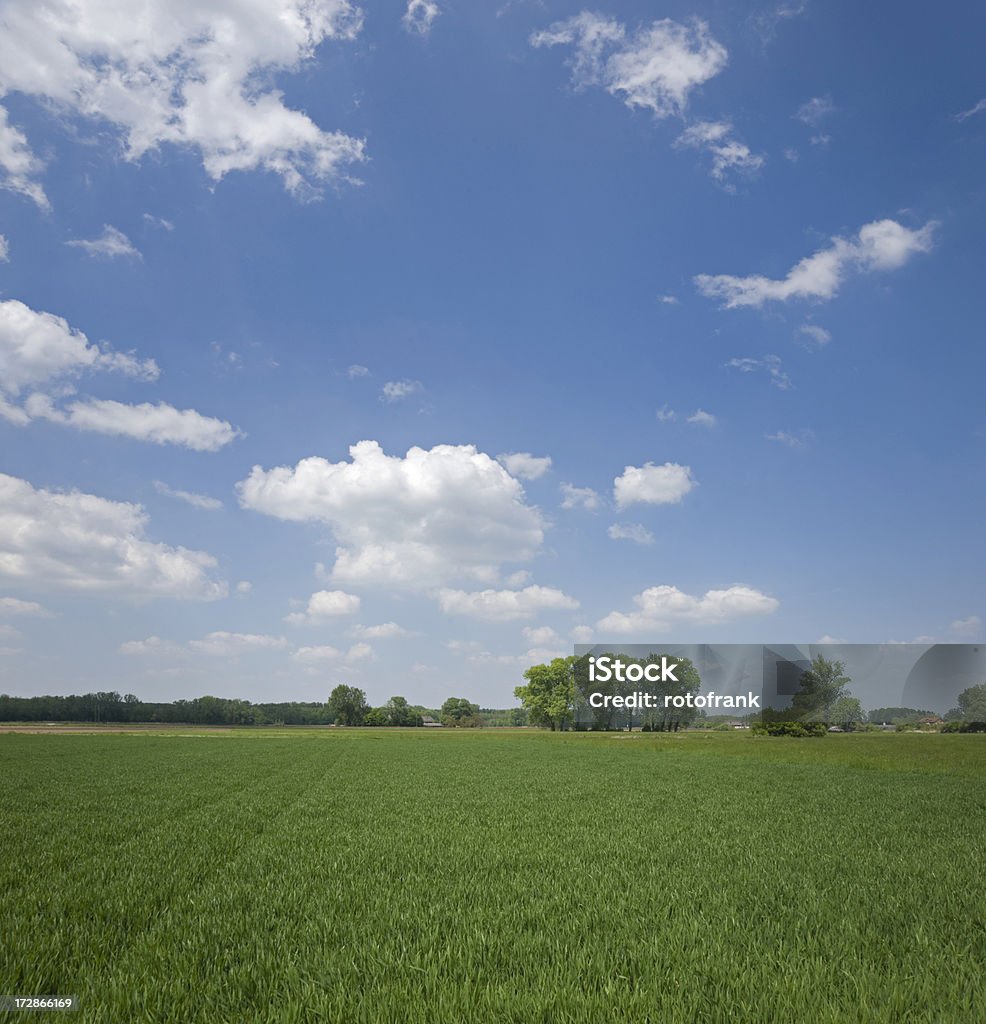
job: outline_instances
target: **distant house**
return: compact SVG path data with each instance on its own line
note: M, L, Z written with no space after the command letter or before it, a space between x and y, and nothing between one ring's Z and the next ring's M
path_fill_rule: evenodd
M442 722L435 721L433 717L425 714L422 718L422 725L425 727L443 727Z
M841 726L833 725L829 726L827 731L831 733L841 733L845 731Z

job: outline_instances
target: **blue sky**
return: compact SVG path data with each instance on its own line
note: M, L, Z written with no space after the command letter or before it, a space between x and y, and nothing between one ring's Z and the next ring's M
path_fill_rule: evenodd
M337 0L228 0L206 4L88 0L76 5L8 0L0 6L0 234L0 649L0 689L17 694L111 688L156 700L210 693L259 699L322 699L335 682L360 684L375 703L395 693L432 705L453 694L504 707L527 665L587 641L783 642L983 639L983 245L986 87L980 51L986 13L969 4L941 17L915 4L627 4L404 2L355 8Z

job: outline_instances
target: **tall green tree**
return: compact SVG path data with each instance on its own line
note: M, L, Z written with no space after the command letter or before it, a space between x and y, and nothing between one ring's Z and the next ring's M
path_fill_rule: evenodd
M443 704L440 710L440 721L445 725L451 727L475 727L482 724L479 706L470 702L465 698L450 697Z
M527 710L530 724L543 727L548 727L552 730L566 728L573 718L575 699L574 667L578 660L575 656L553 659L550 663L531 666L524 673L527 685L515 687L514 693Z
M363 724L368 708L365 693L359 688L340 684L333 689L327 703L328 709L336 724L346 726L358 726Z
M963 719L970 721L986 722L986 683L970 687L960 693L957 700L958 708Z
M832 722L849 732L859 724L867 721L860 700L847 694L838 698L833 704L831 716Z
M830 661L820 654L813 659L810 667L801 674L800 689L794 696L787 715L790 719L804 721L821 721L831 724L833 711L837 701L848 694L848 686L852 681L845 673L844 663L839 661Z

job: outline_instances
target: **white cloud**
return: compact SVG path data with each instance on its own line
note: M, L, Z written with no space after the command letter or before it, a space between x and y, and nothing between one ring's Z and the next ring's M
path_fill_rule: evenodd
M353 364L348 367L347 374L350 379L360 378L369 376L370 372L368 368L359 364Z
M718 423L717 416L699 408L691 416L687 417L686 422L690 424L705 427L710 429L716 427Z
M32 200L42 211L51 208L48 199L37 179L43 169L43 163L32 152L25 136L19 129L9 123L8 110L0 105L0 184L0 188L23 195Z
M394 622L389 622L370 626L358 625L349 630L352 635L365 640L376 639L385 639L410 636L411 632Z
M831 341L831 335L829 331L819 325L809 324L803 324L798 329L798 333L808 338L817 346L821 347L827 344Z
M626 466L622 475L614 479L614 497L617 507L621 509L635 503L656 504L677 504L697 485L690 467L668 462L658 466L649 462L641 467Z
M738 369L742 373L750 373L760 370L766 371L772 385L782 390L790 390L793 386L789 375L783 370L780 358L775 355L768 355L761 358L741 357L731 359L724 365L728 368Z
M765 434L765 439L785 445L791 448L802 448L813 436L811 430L802 430L796 434L789 431L779 430L772 434Z
M846 641L842 638L835 637L828 634L823 634L816 642L819 644L844 644Z
M585 625L580 625L573 628L570 632L570 636L575 643L582 644L586 644L591 643L595 631L590 627Z
M422 386L419 381L407 380L391 381L385 383L381 390L381 399L387 402L393 402L398 401L422 390Z
M208 633L203 639L189 641L188 647L194 651L212 656L233 657L265 650L275 650L284 649L287 645L285 638L261 634L250 634L222 631Z
M733 172L748 175L755 173L765 164L765 158L761 155L753 153L748 146L734 137L732 125L726 121L713 122L703 121L689 126L678 138L674 144L679 148L706 150L712 157L711 176L730 191L733 187L727 183L728 176Z
M9 597L0 597L0 616L29 616L46 618L51 615L40 603Z
M236 593L241 596L244 596L252 592L253 588L252 581L242 580L236 583L235 589Z
M374 658L374 653L372 648L369 644L363 643L356 643L349 648L345 656L346 661L351 662L370 659Z
M142 259L140 252L135 248L129 238L115 227L108 225L104 225L103 235L92 240L75 239L67 241L65 245L82 249L90 256L110 259L124 257Z
M408 0L407 7L402 19L402 24L407 32L425 36L430 33L433 22L442 13L439 5L433 0Z
M127 404L111 400L90 399L70 403L65 410L57 408L46 395L33 394L23 406L30 417L44 419L79 430L124 437L159 444L173 444L199 451L216 452L242 434L227 421L205 416L192 409L180 410L166 403Z
M322 623L332 618L358 613L361 602L360 597L339 590L333 591L321 590L310 596L305 613L292 613L285 617L286 622L297 625L304 624L310 625Z
M439 605L445 613L468 616L485 621L504 621L522 618L531 618L543 611L558 610L573 610L579 607L579 602L556 588L533 585L520 590L487 590L471 593L459 590L444 589L438 592Z
M679 305L679 300L676 296L669 294L664 294L659 296L658 297L658 301L666 305Z
M123 353L91 344L85 334L70 327L65 319L46 312L37 312L18 300L0 301L0 390L15 396L25 387L42 385L75 377L86 371L115 371L138 380L151 381L158 379L159 370L154 360L139 360L131 353Z
M986 98L983 98L970 108L953 116L954 120L960 122L986 111Z
M223 506L220 500L209 496L178 489L173 489L161 481L155 480L154 484L155 490L160 494L180 500L192 506L203 510L212 511L220 510Z
M983 634L982 621L979 616L972 615L966 618L954 621L950 624L949 629L953 635L963 638L974 639L979 637Z
M821 97L813 97L800 106L795 116L799 120L813 128L817 128L821 121L834 113L835 107L829 95Z
M528 570L519 570L508 575L504 581L509 588L520 588L529 582L532 577L532 573Z
M29 482L0 473L0 578L34 587L55 588L87 592L119 592L142 597L160 596L209 600L227 596L227 584L213 580L209 574L217 565L216 559L207 553L150 541L143 536L148 519L141 505L113 501L78 491L63 493L34 488Z
M0 262L9 262L9 243L5 235L0 234Z
M407 586L421 590L457 579L495 582L503 563L528 561L541 549L544 525L539 509L525 504L523 488L494 459L470 446L438 445L429 450L412 447L404 457L387 456L377 442L367 440L350 447L351 462L332 463L320 457L303 458L295 467L279 467L266 471L257 465L237 488L242 506L285 520L323 522L331 528L338 543L331 578L338 583L350 582Z
M552 462L551 456L537 457L529 453L504 453L497 456L497 461L506 468L511 475L520 479L533 480L540 478L551 468Z
M130 656L175 657L185 655L186 651L182 647L153 634L145 639L125 642L119 646L119 653Z
M892 220L886 219L865 224L854 238L833 237L831 245L803 259L791 269L783 279L773 279L760 275L746 276L699 274L694 279L698 290L705 296L722 300L725 308L758 307L769 301L787 301L794 298L825 300L833 298L849 273L896 269L904 265L914 254L931 251L936 222L930 221L918 230L909 229Z
M327 661L333 661L339 659L343 653L338 649L329 645L321 645L319 646L307 646L299 648L291 654L293 659L303 664L316 664Z
M612 95L621 97L628 107L648 109L658 118L683 114L691 91L719 73L727 64L727 50L709 35L707 24L697 19L687 26L668 19L659 20L632 33L618 21L590 11L585 11L531 35L531 45L537 47L571 45L575 51L570 64L574 87L599 86Z
M633 523L615 523L608 528L608 536L615 540L629 540L640 545L648 546L654 543L654 535L641 524Z
M746 617L770 614L779 607L779 601L745 585L735 585L725 589L707 591L701 598L689 595L672 586L664 585L647 589L633 598L636 609L630 613L612 612L597 623L597 629L603 633L636 634L665 631L677 624L717 625Z
M589 487L580 488L568 483L561 483L561 489L563 496L561 507L566 509L582 508L589 511L597 511L601 504L600 494Z
M10 0L0 19L0 93L21 92L61 111L112 126L121 135L124 157L134 161L166 144L191 147L200 153L206 172L216 181L233 171L263 169L279 175L290 192L302 198L312 198L321 184L343 179L346 166L363 159L364 142L339 132L322 131L307 115L284 105L282 93L268 85L278 73L297 71L312 58L323 40L354 38L360 27L360 12L344 0L228 0L212 5L183 0L144 0L137 15L128 0ZM21 192L36 187L37 164L7 176Z
M522 635L528 642L536 647L546 647L553 644L559 644L562 642L561 638L552 627L546 626L540 627L524 627L522 630Z
M666 402L662 407L656 410L656 417L659 422L673 422L676 418L677 414Z

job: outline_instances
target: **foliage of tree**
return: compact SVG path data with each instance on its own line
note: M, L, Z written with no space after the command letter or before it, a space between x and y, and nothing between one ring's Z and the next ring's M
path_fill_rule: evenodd
M578 659L573 656L553 659L550 663L531 666L524 673L526 685L516 687L514 693L527 711L528 720L531 725L549 728L553 730L566 728L573 719L575 699L574 667Z
M832 707L831 716L832 722L845 730L850 731L860 724L866 721L866 715L859 700L849 695L843 695L836 700Z
M465 698L449 697L443 704L440 710L440 720L443 725L450 727L477 727L483 724L478 705L472 703Z
M359 688L341 684L332 689L328 702L328 709L336 724L346 726L357 726L362 725L368 710L365 693Z
M986 722L986 683L967 688L960 693L957 700L958 709L963 719L967 722Z
M848 695L848 686L851 681L845 674L844 662L830 661L820 654L813 659L810 667L803 672L800 679L800 690L795 694L785 717L790 720L832 722L834 708L839 699Z

